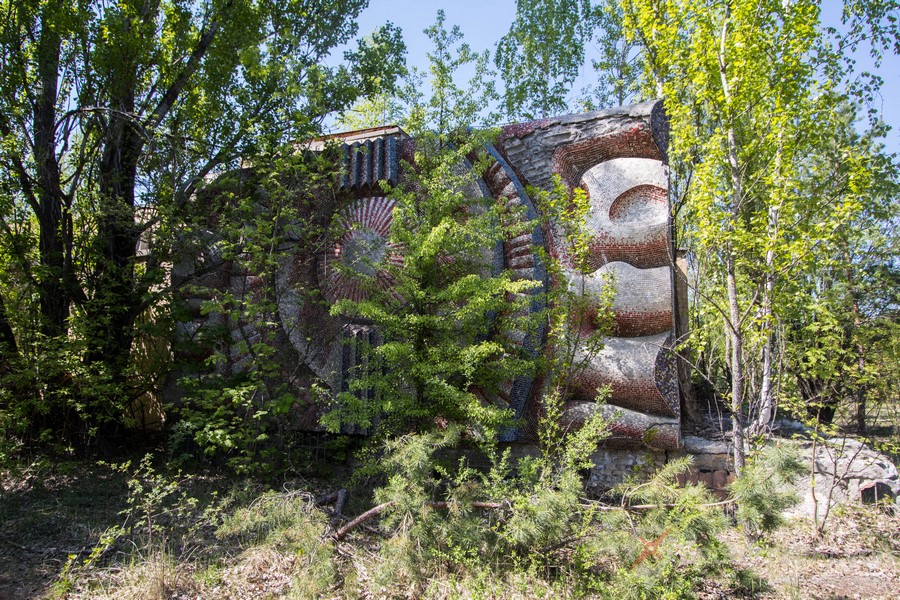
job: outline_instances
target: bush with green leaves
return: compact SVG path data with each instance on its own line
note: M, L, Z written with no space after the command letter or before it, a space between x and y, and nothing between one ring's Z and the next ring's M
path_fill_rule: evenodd
M293 448L289 432L289 412L304 399L304 389L289 383L298 372L277 357L280 326L277 313L276 277L289 252L314 257L327 230L329 212L335 207L332 189L337 167L332 152L301 152L291 143L257 160L265 166L223 174L204 191L207 207L194 213L192 225L183 232L180 254L201 256L192 262L198 275L228 270L253 277L259 284L237 290L184 285L186 291L204 299L201 310L205 323L195 335L176 340L175 352L182 357L180 385L183 395L167 406L170 428L170 450L177 460L203 459L221 461L238 473L271 472L286 463ZM323 301L311 294L310 301Z
M382 564L391 570L384 573L386 580L396 584L408 583L421 584L436 570L463 575L484 570L499 572L545 565L546 553L585 535L590 522L580 505L582 483L577 473L569 469L560 469L545 456L513 461L509 449L489 456L492 467L486 470L469 467L470 453L448 452L459 447L462 428L454 425L446 430L422 434L411 434L387 442L382 464L388 482L375 492L375 501L385 508L382 525L392 533L381 549Z
M511 412L498 403L484 403L483 398L497 397L502 383L533 371L533 361L513 340L496 334L508 328L526 330L532 327L528 317L516 317L530 303L535 281L514 279L509 272L493 273L489 251L504 239L497 208L467 192L474 184L473 173L464 168L467 155L481 151L486 135L474 134L452 140L419 136L416 141L423 153L416 155L416 173L409 173L408 185L390 190L395 202L391 243L402 256L402 265L386 263L380 266L394 283L389 290L380 289L373 279L364 282L368 296L362 300L338 300L331 313L367 324L375 329L382 342L364 349L370 369L356 374L347 391L337 395L335 406L323 422L332 432L347 424L371 428L377 417L379 430L400 432L436 426L434 420L466 424L472 437L489 440L510 423ZM475 166L475 174L486 166L483 160Z
M0 432L11 448L30 446L42 447L50 451L69 454L95 447L101 438L114 439L122 424L135 425L134 420L122 415L122 406L131 407L136 399L129 395L134 389L124 389L114 382L108 371L102 366L86 361L87 346L74 340L63 343L57 340L36 336L31 341L19 344L22 356L10 357L6 369L0 369Z

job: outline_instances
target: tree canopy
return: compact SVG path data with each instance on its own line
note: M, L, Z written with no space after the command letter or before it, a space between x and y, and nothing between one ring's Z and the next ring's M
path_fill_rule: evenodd
M401 70L404 47L399 30L389 25L358 42L337 67L326 64L330 52L356 35L355 18L368 2L364 0L317 0L313 2L222 0L192 2L177 0L42 2L2 2L0 109L0 159L4 163L0 197L0 244L3 250L0 316L5 364L17 362L20 389L49 386L40 406L32 407L50 431L121 420L121 408L136 391L128 389L129 360L138 316L158 305L164 289L167 239L175 234L197 191L213 174L314 134L327 114L344 109L359 97L390 87ZM73 363L86 366L111 385L90 395L69 385ZM138 253L138 243L152 232L157 242L151 251Z
M504 111L509 118L540 118L567 111L567 94L584 61L586 42L593 33L594 12L589 0L517 0L515 18L508 33L501 38L496 47L495 59L505 86Z
M774 417L777 394L786 404L795 383L786 367L793 360L807 361L821 346L796 332L824 318L823 290L848 289L856 271L867 269L853 245L878 243L875 238L849 240L847 232L867 230L862 224L878 213L881 224L894 222L898 179L897 164L871 141L884 131L880 125L861 137L852 129L861 105L877 92L878 80L859 81L845 52L848 42L820 25L820 2L812 1L746 3L638 0L623 3L627 33L642 47L647 91L663 93L672 125L672 155L678 198L679 243L691 249L695 318L694 345L706 359L724 365L727 379L724 391L730 398L734 424L736 463L741 467L745 413L755 422L754 432L764 431ZM900 37L892 3L865 12L854 2L846 4L844 16L850 40L869 32L875 55L892 50ZM815 404L831 402L817 393L804 399ZM895 257L881 266L896 269ZM852 335L841 343L848 353ZM836 368L848 375L847 365Z

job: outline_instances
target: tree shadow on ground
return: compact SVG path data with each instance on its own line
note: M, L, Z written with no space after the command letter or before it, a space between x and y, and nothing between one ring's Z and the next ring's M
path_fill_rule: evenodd
M121 511L126 507L128 490L125 475L92 463L31 464L17 475L4 477L0 505L0 598L11 599L40 597L48 594L72 554L78 557L87 556L105 531L122 522Z

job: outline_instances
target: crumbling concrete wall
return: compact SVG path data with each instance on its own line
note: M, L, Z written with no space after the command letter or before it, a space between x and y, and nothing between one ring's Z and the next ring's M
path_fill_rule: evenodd
M564 420L576 425L600 409L613 421L613 435L607 445L665 452L682 448L678 367L672 348L678 331L666 155L668 140L667 123L660 102L504 126L500 138L486 149L494 161L468 192L472 197L518 209L530 223L513 229L500 248L486 250L496 267L510 270L516 276L538 282L529 311L542 310L539 291L552 283L540 258L542 249L572 267L563 239L553 226L537 226L539 211L529 190L550 188L554 174L570 189L583 188L590 199L590 270L580 290L589 299L600 296L604 280L611 275L615 281L614 330L600 355L591 357L587 368L576 376L575 394L565 407ZM281 349L276 357L285 363L283 372L294 381L299 397L314 379L336 392L346 388L348 375L360 358L353 341L378 335L366 325L330 315L327 304L342 298L359 298L364 292L352 274L374 275L383 287L390 288L390 274L376 271L379 261L402 261L389 236L394 201L384 195L378 181L400 181L403 161L411 159L414 141L394 126L334 137L343 169L332 194L339 228L311 254L299 235L280 246L281 264L274 281L279 331L260 331L247 323L229 322L220 314L200 310L204 298L226 292L235 297L254 293L263 282L252 273L238 272L228 265L204 272L216 245L186 257L173 276L192 283L193 295L184 299L193 312L181 325L186 336L196 336L205 329L229 330L232 341L224 371L252 368L240 351L244 341L267 337ZM504 399L522 420L533 422L540 413L541 382L529 376L508 381ZM544 352L544 331L505 333L533 355ZM612 392L608 405L598 406L593 400L598 387L609 384ZM507 434L507 442L527 436L527 428ZM313 406L304 422L315 428L317 410ZM304 223L297 223L286 230L302 232ZM206 233L214 240L214 225Z

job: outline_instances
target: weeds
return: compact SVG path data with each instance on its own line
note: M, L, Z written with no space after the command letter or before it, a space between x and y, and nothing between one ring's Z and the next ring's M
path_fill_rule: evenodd
M656 598L803 593L823 573L845 563L867 573L868 583L853 583L877 596L878 585L891 590L887 578L900 574L896 533L899 519L866 507L835 510L826 536L815 537L813 523L791 522L789 531L769 533L753 544L731 527L722 506L698 486L677 487L675 477L688 463L675 461L652 475L626 482L602 502L585 500L579 492L580 481L557 478L541 492L539 471L500 453L496 469L465 471L453 479L422 466L420 487L403 490L412 499L403 509L357 526L343 542L332 538L341 521L313 501L344 481L294 485L273 492L247 481L212 480L200 473L188 477L153 466L153 475L136 459L126 473L107 469L73 496L74 488L59 488L61 481L72 486L81 469L66 465L45 468L39 495L23 503L16 490L4 499L4 534L35 551L52 544L22 535L52 509L69 528L94 537L92 542L57 541L74 559L63 553L52 571L59 574L55 590L31 591L28 597L54 592L66 598L241 598L264 597L313 598L393 597L452 598ZM411 455L437 463L440 470L457 473L461 458L418 439L416 448L400 452L405 463ZM158 482L162 493L175 481L178 490L147 497L151 480ZM0 596L15 598L19 595L0 580ZM18 560L51 555L15 550ZM144 483L140 495L126 480L140 476ZM354 490L356 511L366 508L361 490ZM101 516L90 498L98 498L107 515ZM767 461L761 455L750 464L761 466Z
M734 481L729 487L738 499L736 516L740 525L751 539L756 540L762 535L773 531L783 524L782 513L799 502L799 498L793 485L805 468L795 450L787 445L768 445L760 448L756 455L750 458L741 477Z

